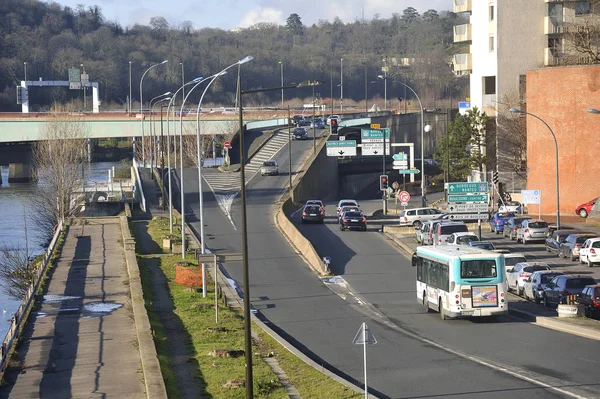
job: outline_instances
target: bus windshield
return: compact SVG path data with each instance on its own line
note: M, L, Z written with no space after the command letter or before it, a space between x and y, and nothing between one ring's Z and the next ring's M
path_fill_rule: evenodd
M477 260L465 260L461 261L461 278L493 278L497 277L497 266L495 260L485 260L479 259Z

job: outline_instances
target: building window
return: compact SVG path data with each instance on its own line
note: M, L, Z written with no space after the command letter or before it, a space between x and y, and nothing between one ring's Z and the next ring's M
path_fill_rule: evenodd
M489 50L490 52L494 52L495 50L494 39L495 39L494 35L490 35L489 38Z
M494 21L494 4L490 4L489 9L489 21Z
M496 76L485 76L487 77L483 77L484 81L483 90L484 88L484 95L495 95L496 93Z
M590 5L589 1L584 1L580 2L575 3L575 15L586 15L590 14Z

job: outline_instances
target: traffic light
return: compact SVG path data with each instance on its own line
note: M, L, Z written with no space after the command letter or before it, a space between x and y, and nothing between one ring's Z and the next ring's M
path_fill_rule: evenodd
M331 122L331 128L332 134L337 134L338 132L338 120L332 118L330 122Z
M388 187L388 181L389 183L388 175L380 175L380 190L383 191L387 191Z

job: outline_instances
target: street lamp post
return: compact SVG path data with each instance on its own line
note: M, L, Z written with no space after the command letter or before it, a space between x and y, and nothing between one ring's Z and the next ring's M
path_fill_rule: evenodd
M365 60L364 65L364 71L365 85L364 83L365 89L365 113L366 113L365 117L369 116L368 115L368 94L367 75L367 64Z
M27 62L24 62L24 80L27 81Z
M292 180L292 161L291 142L292 144L291 137L291 116L290 107L288 104L288 119L287 123L288 127L288 147L289 169L289 183L290 197L293 202Z
M283 66L283 62L279 61L279 62L281 69L281 85L283 88L284 83ZM284 91L282 88L281 93L281 109L283 109L284 105Z
M140 80L140 105L141 121L142 143L142 159L143 165L145 168L145 151L144 124L143 101L143 81L146 74L152 69L157 66L164 64L168 62L168 60L164 60L163 62L156 64L150 66L143 74Z
M245 180L244 137L245 128L243 120L243 111L242 98L243 94L256 93L318 85L324 83L320 81L312 80L301 82L300 84L273 88L246 90L241 91L241 77L238 75L237 88L237 95L239 108L240 160L241 201L242 247L242 251L243 285L244 289L243 294L244 330L246 373L246 399L253 399L252 351L251 330L251 323L249 283L248 252L247 221Z
M387 72L385 72L385 75L378 75L378 78L384 80L384 112L387 108Z
M556 201L557 213L556 218L557 230L561 229L560 228L560 203L559 180L559 156L558 145L556 137L553 131L547 123L543 119L536 115L516 108L510 108L510 112L514 113L518 113L524 115L529 115L537 119L543 123L547 127L551 134L553 138L555 144L555 148L556 160L555 159L556 167L555 177L556 181Z
M129 61L129 93L128 110L128 114L131 115L132 105L132 61Z
M343 58L341 58L340 61L340 114L344 113L343 112Z
M153 109L152 109L154 101L162 97L169 96L173 94L171 92L167 92L162 94L151 99L150 104L150 112L151 110L150 117L150 165L151 169L153 167L154 157L153 150L154 146L153 139L153 132L154 128L153 124L154 122L153 113ZM145 151L144 147L142 151Z

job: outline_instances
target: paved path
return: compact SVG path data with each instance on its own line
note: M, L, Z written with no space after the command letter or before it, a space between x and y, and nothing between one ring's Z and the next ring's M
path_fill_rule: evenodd
M32 313L24 331L22 342L17 347L21 367L9 369L5 375L7 384L0 387L0 398L93 398L97 397L128 398L142 398L146 397L132 312L128 306L129 300L128 275L125 266L120 227L118 218L106 219L88 219L89 224L72 226L65 242L61 257L51 275L47 294L37 310Z

